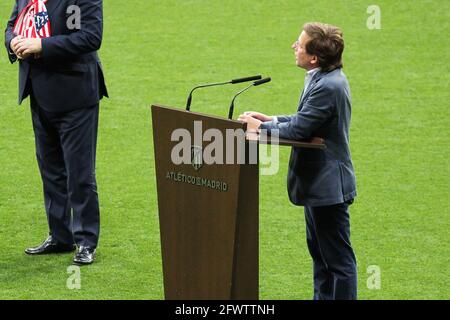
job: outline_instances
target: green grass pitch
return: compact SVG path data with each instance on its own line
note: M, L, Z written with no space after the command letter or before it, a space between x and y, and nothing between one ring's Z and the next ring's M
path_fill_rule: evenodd
M40 243L46 235L47 227L42 198L41 182L35 158L34 144L28 99L22 107L17 107L17 66L9 64L5 50L0 56L0 299L163 299L161 258L154 169L150 106L153 102L182 108L189 90L194 85L261 73L274 79L270 84L252 90L238 99L235 114L254 108L269 114L294 114L303 84L304 71L296 68L291 46L306 21L320 21L338 25L343 29L346 42L344 70L350 82L353 98L351 148L356 172L359 195L351 208L352 240L358 260L360 299L450 299L450 212L449 208L450 46L450 2L443 0L368 1L282 0L240 1L236 0L136 1L106 0L104 4L104 39L100 54L104 65L111 98L101 103L97 172L102 220L100 244L96 263L81 270L81 290L70 290L65 287L72 255L29 257L23 253L24 248ZM286 175L289 150L282 147L280 172L275 176L261 176L260 185L260 298L265 299L312 299L312 266L306 245L303 209L289 204L286 189ZM225 116L236 86L204 90L195 94L192 110ZM377 4L381 9L381 30L369 30L366 25L368 5ZM369 290L367 268L373 264L381 268L381 289ZM0 2L0 22L5 26L14 1Z

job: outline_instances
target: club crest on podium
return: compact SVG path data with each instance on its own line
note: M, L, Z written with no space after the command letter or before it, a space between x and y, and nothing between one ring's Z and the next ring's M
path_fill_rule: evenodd
M201 146L191 146L191 163L194 168L194 169L198 171L203 165L203 150Z

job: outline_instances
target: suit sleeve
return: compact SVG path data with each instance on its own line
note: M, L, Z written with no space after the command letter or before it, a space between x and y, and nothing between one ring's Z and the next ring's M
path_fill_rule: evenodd
M318 86L316 89L315 87L299 112L291 117L289 121L276 123L272 122L266 122L262 123L260 129L265 129L269 135L274 130L278 130L279 137L294 140L302 140L311 138L314 132L322 125L333 115L335 104L333 103L335 94L334 95L334 90L325 86Z
M18 14L18 6L17 1L16 1L11 15L9 21L8 19L7 26L5 32L5 45L8 55L10 62L13 63L17 61L17 57L13 52L11 49L10 44L12 40L15 36L13 32L14 24L17 18Z
M81 21L80 29L73 32L67 35L57 35L42 39L42 56L44 60L58 59L76 56L87 53L99 50L102 42L103 24L103 0L81 0L77 2L81 15L80 19Z
M293 115L278 115L280 116L276 116L279 123L280 122L288 122L292 119Z

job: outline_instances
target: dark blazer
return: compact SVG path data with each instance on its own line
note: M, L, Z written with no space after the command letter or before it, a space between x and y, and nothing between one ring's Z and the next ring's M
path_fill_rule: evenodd
M308 139L312 137L320 137L325 139L327 148L324 150L297 148L292 149L288 173L288 191L291 202L297 205L316 206L327 206L348 201L356 197L356 182L349 147L349 131L351 115L351 99L348 81L340 68L328 73L318 71L313 78L307 90L303 94L296 114L289 116L278 116L278 122L266 122L261 125L261 129L266 129L270 133L278 128L280 138L299 140Z
M102 0L50 0L46 4L51 26L52 37L42 39L42 58L36 59L30 57L20 62L19 75L19 105L30 93L30 84L37 102L40 106L49 111L62 112L83 108L97 104L103 96L108 96L100 60L97 54L102 42L103 18L103 5ZM17 62L17 58L10 49L10 42L14 38L13 29L14 23L18 15L30 0L17 0L5 32L5 43L11 63ZM67 20L74 12L67 9L72 5L77 5L81 11L81 28L72 30L67 27Z

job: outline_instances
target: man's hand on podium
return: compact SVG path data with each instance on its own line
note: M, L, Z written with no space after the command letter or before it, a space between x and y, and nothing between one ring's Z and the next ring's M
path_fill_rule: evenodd
M262 121L255 117L250 116L250 112L246 112L246 113L240 115L238 119L238 121L241 121L247 123L247 131L250 132L259 132L259 128L261 124L264 121ZM259 115L268 117L262 114L259 114ZM254 113L252 114L256 114L258 113ZM267 120L265 121L269 121L271 120Z
M273 117L271 116L266 115L258 112L252 111L243 112L245 113L243 114L246 115L261 121L262 122L264 122L273 121Z

